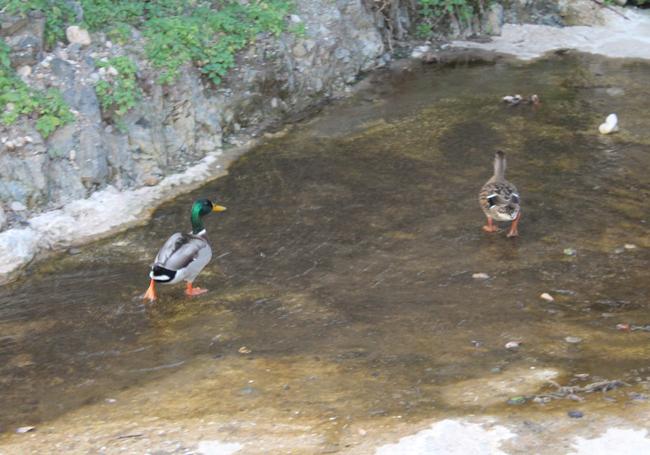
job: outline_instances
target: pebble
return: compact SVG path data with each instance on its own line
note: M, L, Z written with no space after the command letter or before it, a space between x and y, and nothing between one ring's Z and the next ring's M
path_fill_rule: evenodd
M516 349L520 347L521 343L520 341L510 341L505 344L505 348L508 349Z
M630 325L627 323L620 323L616 325L616 329L622 331L629 331L630 329Z
M90 45L92 41L90 35L88 31L78 26L69 26L66 30L66 36L70 44L78 44L84 46Z
M576 344L582 342L582 338L574 336L568 336L564 338L567 343Z
M633 244L629 244L629 243L624 245L624 248L628 250L632 250L637 248L637 246Z
M544 300L549 302L553 302L555 300L550 294L546 293L542 293L540 296L540 298Z
M563 251L564 255L569 256L576 256L577 252L577 250L573 248L565 248Z
M487 274L482 272L478 273L474 273L471 278L485 280L483 279L488 279L491 277Z
M367 431L362 428L359 428L358 430L358 434L362 436L365 436L367 433Z
M252 352L251 349L245 346L243 346L238 349L238 350L239 353L244 354L250 354Z
M584 416L583 412L574 410L568 412L568 416L572 418L581 418Z
M507 404L512 405L520 405L525 403L526 402L526 398L522 396L516 396L509 399L508 398Z
M13 211L19 212L20 211L24 211L28 208L25 205L20 202L16 201L15 201L10 204L10 209Z
M16 429L16 433L22 434L30 432L36 429L35 428L34 426L23 426L25 427L20 427Z

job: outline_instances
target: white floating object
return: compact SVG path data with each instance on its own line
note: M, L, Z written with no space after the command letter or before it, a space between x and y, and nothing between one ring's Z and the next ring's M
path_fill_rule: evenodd
M507 95L502 98L502 101L511 104L517 104L521 102L523 98L520 94L515 94L514 96L512 95Z
M486 273L481 272L477 273L474 273L471 278L483 280L488 279L489 279L489 275Z
M613 114L608 115L604 123L599 126L599 132L602 134L609 134L618 131L618 120L617 115L613 113Z
M22 434L30 432L35 430L35 427L33 426L23 426L25 427L20 427L16 429L16 433Z
M508 349L518 349L521 344L521 342L519 341L510 341L505 344L505 348Z
M544 300L549 302L553 302L554 300L554 299L550 294L546 293L543 293L539 296Z

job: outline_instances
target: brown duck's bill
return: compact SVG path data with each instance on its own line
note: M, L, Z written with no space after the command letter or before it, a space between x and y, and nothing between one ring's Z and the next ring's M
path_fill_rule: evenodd
M213 205L212 211L215 212L221 212L227 210L226 207L218 205Z

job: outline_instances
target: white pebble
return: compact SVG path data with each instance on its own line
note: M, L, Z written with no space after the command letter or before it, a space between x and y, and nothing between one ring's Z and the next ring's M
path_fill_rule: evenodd
M636 249L637 247L636 245L632 244L626 244L625 243L624 248L629 250Z
M549 302L553 302L554 300L554 299L550 294L546 293L543 293L539 296L544 300Z
M479 273L474 273L472 276L472 278L477 279L489 279L489 275L485 273L481 272Z
M505 344L505 348L508 349L518 349L521 344L521 342L519 341L510 341Z
M582 338L574 336L568 336L564 338L567 343L577 344L575 343L580 343L582 340Z

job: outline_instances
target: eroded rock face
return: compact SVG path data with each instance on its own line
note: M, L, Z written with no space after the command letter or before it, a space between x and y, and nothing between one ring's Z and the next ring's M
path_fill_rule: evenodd
M155 83L156 75L143 58L142 39L123 47L106 41L102 36L86 36L80 28L68 27L69 46L61 44L49 53L43 51L43 17L35 16L37 20L2 17L2 33L14 50L12 56L17 67L29 65L31 70L20 75L31 86L41 89L57 87L74 111L76 121L59 129L46 140L42 139L29 121L8 128L0 125L0 137L7 138L0 146L0 202L19 201L33 210L52 208L76 199L87 197L95 191L110 185L123 189L155 184L165 176L185 169L222 145L228 135L242 131L253 132L343 91L362 72L373 68L384 51L381 37L361 0L338 2L323 0L301 1L290 22L304 24L305 36L286 33L280 37L266 36L240 55L236 66L218 88L205 82L195 69L188 66L181 71L179 79L169 87ZM139 67L138 81L144 92L142 101L117 124L110 124L104 118L93 86L100 78L97 60L127 54ZM10 148L16 137L27 135L38 138L35 142ZM30 38L34 46L21 45L22 40Z

